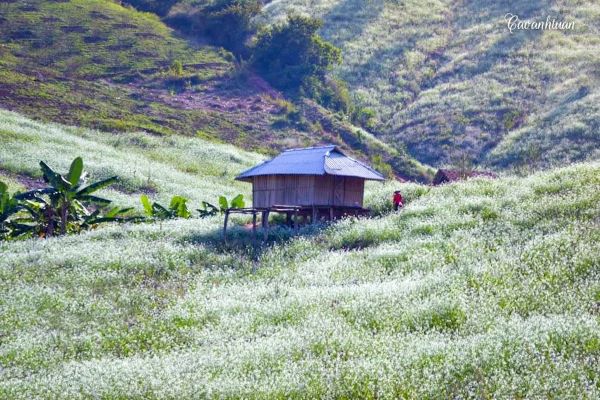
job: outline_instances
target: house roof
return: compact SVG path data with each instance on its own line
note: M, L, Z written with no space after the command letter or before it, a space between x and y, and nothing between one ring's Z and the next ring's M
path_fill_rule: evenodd
M292 149L284 151L274 158L266 161L243 172L235 178L236 180L247 181L251 181L253 176L276 175L331 175L357 177L369 180L376 180L380 181L384 180L383 175L366 165L345 155L334 145L325 145L327 146Z

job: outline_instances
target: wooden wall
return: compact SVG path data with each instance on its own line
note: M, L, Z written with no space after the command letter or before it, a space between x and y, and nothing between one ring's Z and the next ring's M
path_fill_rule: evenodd
M253 185L253 207L269 207L275 205L298 205L302 206L319 205L346 206L363 206L364 180L360 178L331 176L295 175L254 176Z

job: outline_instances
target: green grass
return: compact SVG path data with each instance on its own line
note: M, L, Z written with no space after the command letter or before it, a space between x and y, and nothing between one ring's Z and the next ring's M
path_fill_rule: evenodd
M274 129L272 125L276 119L278 108L273 97L278 95L274 90L263 90L252 81L253 76L237 77L232 54L206 45L197 45L171 30L155 15L124 7L112 1L87 1L74 0L63 2L35 0L26 4L21 2L0 3L0 102L3 107L43 120L107 130L126 131L144 131L161 135L178 134L194 136L200 133L206 138L219 142L235 143L239 146L270 154L284 146L295 145L303 140L318 141L321 137L289 127ZM184 71L175 71L170 67L175 63L181 63Z
M477 0L459 2L443 0L372 1L367 5L357 0L281 0L266 4L264 21L271 23L284 17L290 11L318 16L325 21L320 34L342 48L344 61L335 73L347 82L361 103L375 109L379 115L381 137L390 144L405 144L412 155L422 162L435 165L453 163L458 153L465 153L474 160L502 169L525 166L546 167L598 157L600 113L597 106L600 84L598 73L600 47L598 19L600 8L594 0L577 1L562 0L556 1L504 2ZM507 12L519 15L523 19L531 18L543 20L548 16L575 22L574 31L549 31L509 32L503 20Z
M10 2L0 4L0 104L4 107L38 119L104 130L125 132L144 131L160 135L182 134L188 136L200 136L211 141L229 143L266 154L273 154L284 148L300 147L328 142L342 145L357 157L367 159L379 149L354 145L350 137L316 128L316 121L312 114L299 123L286 121L282 95L254 74L235 65L232 55L224 50L197 44L194 38L183 37L168 27L155 15L124 7L112 1L73 1L57 2L36 0L28 3ZM426 180L430 174L409 156L405 154L390 163L398 175ZM385 156L386 161L392 161L395 151ZM349 130L358 129L346 123ZM302 108L302 114L311 114ZM335 118L328 114L327 121ZM171 67L179 64L181 69Z
M119 204L141 208L140 197L144 193L164 204L174 195L182 195L190 199L192 208L199 208L201 200L216 203L219 195L224 194L229 198L239 193L247 195L251 189L248 185L232 180L239 172L254 165L264 158L254 153L244 152L230 145L216 144L201 139L178 136L157 136L144 133L110 133L60 125L39 123L14 113L0 110L0 137L2 144L0 151L0 180L6 181L12 190L21 189L32 181L41 181L40 160L44 160L58 170L65 172L74 158L81 155L91 180L107 178L114 175L119 176L120 181L114 188L104 190L105 194Z
M349 219L319 229L303 228L297 238L281 227L272 231L267 246L253 251L249 244L249 232L236 221L229 246L220 240L221 218L175 220L152 224L109 225L94 231L68 237L0 243L0 398L53 398L347 398L597 398L600 391L600 328L597 309L600 298L600 164L588 162L520 178L478 179L440 187L393 183L368 185L366 202L379 215L371 219ZM149 170L160 200L177 193L191 197L194 203L219 192L234 193L250 189L231 180L237 171L256 162L259 156L192 138L151 136L144 134L116 135L83 129L40 124L11 113L2 112L0 168L15 180L23 173L33 173L39 157L64 170L74 155L82 155L94 178L115 172L135 187L136 178L146 181ZM408 203L400 213L390 213L389 193L399 186ZM137 202L137 193L112 192L105 195L127 205Z

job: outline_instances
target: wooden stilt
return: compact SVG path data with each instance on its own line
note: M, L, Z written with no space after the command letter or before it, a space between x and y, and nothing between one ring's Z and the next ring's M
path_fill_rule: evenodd
M316 224L317 223L318 211L318 210L316 206L312 206L312 218L311 222L312 224Z
M298 226L299 212L297 209L294 213L294 230L296 234L298 231Z
M226 210L225 212L224 221L223 234L225 243L227 243L227 238L226 234L228 221L229 215L229 210Z
M264 238L265 242L268 238L269 224L268 217L269 219L269 212L268 210L264 212L264 221L263 219L264 227Z
M252 227L253 239L257 238L256 237L256 230L257 216L257 212L253 212L252 215Z
M335 208L331 207L329 209L329 221L333 221L334 217L334 209Z
M292 213L288 211L287 213L286 211L286 224L291 227L292 225Z

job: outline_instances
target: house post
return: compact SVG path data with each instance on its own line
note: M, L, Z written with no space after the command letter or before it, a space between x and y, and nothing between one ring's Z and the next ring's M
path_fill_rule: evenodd
M225 243L227 243L227 239L226 234L227 227L229 215L229 209L225 210L224 222L223 231L223 235Z

